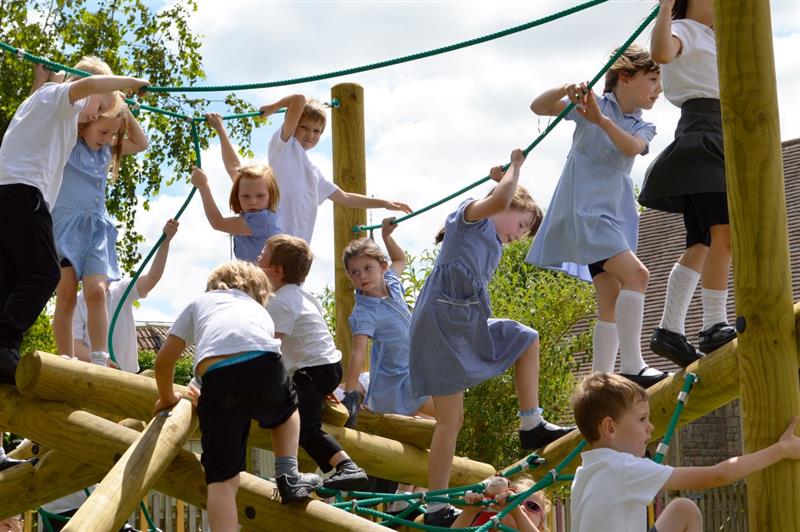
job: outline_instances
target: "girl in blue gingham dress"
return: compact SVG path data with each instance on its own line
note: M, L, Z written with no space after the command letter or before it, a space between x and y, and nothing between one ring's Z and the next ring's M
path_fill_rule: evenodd
M117 231L106 210L105 195L109 167L113 164L112 179L116 179L121 155L138 153L147 147L147 138L136 120L122 103L122 111L112 116L104 116L79 128L79 138L65 167L63 182L52 212L55 244L61 266L61 279L56 290L56 303L53 320L54 337L60 354L73 357L72 321L77 301L77 288L80 280L87 305L87 316L92 362L103 365L108 364L108 316L106 304L107 283L120 277L115 250Z
M455 212L450 214L440 235L442 244L434 267L417 300L410 327L410 366L412 389L417 396L432 395L437 422L431 446L429 465L429 490L447 488L457 438L463 418L463 391L501 373L515 365L521 422L520 439L524 448L537 448L553 441L570 430L547 423L542 418L538 403L539 342L536 331L512 320L492 318L487 287L502 255L502 244L534 234L541 220L541 211L525 189L517 184L524 155L520 150L514 150L507 172L496 166L489 175L499 183L487 198L464 201ZM448 527L456 517L456 511L447 504L428 504L425 523Z

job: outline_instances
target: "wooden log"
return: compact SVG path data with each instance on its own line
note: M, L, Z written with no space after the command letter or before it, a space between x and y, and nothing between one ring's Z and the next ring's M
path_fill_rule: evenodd
M324 407L322 414L322 420L330 425L339 426L344 426L349 417L349 414L346 408L340 403L329 400L325 400Z
M796 336L792 311L792 288L779 117L769 2L761 0L741 0L734 2L714 0L727 187L733 256L734 284L738 328L743 438L745 452L753 452L776 442L792 417L800 413L800 386L798 382ZM789 459L748 477L747 482L749 529L756 530L800 531L800 462Z
M331 98L339 101L339 107L332 109L332 138L333 180L343 191L366 194L366 158L364 116L364 90L360 85L348 83L334 85L331 90ZM334 203L334 251L336 322L335 343L343 355L342 363L344 368L348 366L352 345L352 334L348 319L354 305L354 293L352 285L341 261L343 250L356 236L352 231L353 226L367 224L366 209L351 209Z
M355 428L360 431L393 439L410 444L421 449L429 449L436 421L425 419L393 414L383 414L366 411L360 411Z
M142 498L148 493L155 482L169 466L197 426L197 419L190 401L182 400L171 409L160 412L137 438L92 493L64 528L64 532L77 532L85 530L118 530L127 518L138 506Z
M140 433L65 404L22 396L12 386L0 385L0 425L31 438L101 471L108 471L137 438ZM379 531L385 528L316 500L282 505L279 500L275 484L243 472L237 496L237 504L240 523L251 529L268 531L279 529L340 531L371 530ZM198 455L182 449L165 472L156 482L153 489L205 509L207 493L202 467ZM19 497L4 502L3 509L18 513L31 506Z

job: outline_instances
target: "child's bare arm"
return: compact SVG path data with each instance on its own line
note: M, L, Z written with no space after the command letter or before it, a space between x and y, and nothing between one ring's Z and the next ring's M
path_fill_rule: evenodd
M128 89L139 89L149 84L149 81L139 78L124 76L93 75L76 81L71 84L69 91L70 102L74 104L76 101L94 94L108 93Z
M140 297L145 298L160 280L163 274L169 252L170 242L178 230L179 222L173 219L169 219L164 226L163 233L165 236L164 240L156 253L152 263L146 274L141 275L137 281L136 287Z
M191 182L197 189L201 197L205 214L212 228L219 231L234 235L251 235L252 233L243 217L224 217L215 202L209 186L207 177L201 168L194 167Z
M147 137L141 125L135 117L131 113L126 105L125 111L128 124L127 135L122 144L122 155L126 155L138 153L147 149L149 142Z
M511 153L511 163L491 195L475 201L468 205L464 212L465 221L473 222L483 219L498 213L508 208L515 194L520 172L520 168L525 159L524 153L521 150L517 149Z
M412 210L406 203L376 198L368 197L361 194L343 191L337 187L337 190L328 197L333 202L349 208L383 208L390 210L400 211L411 214Z
M398 226L394 223L395 217L387 217L382 222L382 238L386 247L389 257L391 261L390 268L398 277L404 271L406 264L406 259L404 251L396 242L391 235Z
M62 82L64 78L63 73L59 74L50 71L40 64L34 64L34 81L29 94L33 94L47 82L50 81L54 81L60 83Z
M154 364L155 376L159 394L159 398L156 402L153 411L154 415L158 412L165 409L170 408L179 402L182 396L174 391L173 383L174 379L174 368L177 360L185 348L185 344L184 340L174 335L168 335L166 341L159 351Z
M671 62L677 56L681 54L682 42L671 33L671 14L674 0L659 0L660 8L651 36L650 49L651 55L654 61L660 64L666 64Z
M745 455L728 459L713 466L701 467L675 467L664 487L669 490L682 490L705 489L726 485L751 475L784 459L800 459L800 439L794 433L800 418L794 417L779 441L772 445L759 451Z
M216 132L220 140L221 149L223 161L226 170L232 181L237 177L237 168L241 166L241 161L228 136L221 115L217 113L210 113L205 116L208 123Z
M603 114L598 105L593 91L589 90L582 100L582 105L576 108L577 112L583 116L586 120L597 125L602 129L614 144L625 156L630 157L640 154L646 149L647 143L643 138L633 135L625 131L621 128L609 118Z
M345 372L344 381L344 390L347 392L358 390L359 376L363 368L366 359L369 337L365 335L353 335L353 340L350 359Z
M259 110L265 117L284 107L286 108L281 134L281 138L285 143L293 136L301 118L306 102L305 96L300 94L294 94L283 98L273 103L262 106Z

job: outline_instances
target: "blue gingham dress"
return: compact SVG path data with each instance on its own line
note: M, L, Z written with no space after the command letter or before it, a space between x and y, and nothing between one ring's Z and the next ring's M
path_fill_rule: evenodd
M74 268L78 280L88 275L104 275L110 280L116 280L120 278L115 247L117 238L117 230L107 212L105 201L106 182L112 153L110 146L104 146L98 150L91 150L80 138L72 151L64 170L63 182L52 211L54 238L59 261L66 258Z
M502 246L493 223L489 218L471 223L464 220L464 209L475 200L469 199L447 217L444 239L434 267L418 297L412 317L410 331L410 366L412 387L416 395L444 396L459 392L504 372L531 346L538 336L536 331L513 320L492 318L487 285L498 265L502 254Z
M237 259L255 263L260 255L267 240L274 235L283 233L279 223L279 217L278 213L265 209L257 211L240 213L240 217L244 219L252 234L250 235L233 235L234 249L234 254Z
M372 346L370 358L370 383L365 401L366 405L375 412L411 415L417 412L428 397L416 397L412 391L409 370L409 329L411 313L404 298L404 291L399 278L390 270L383 275L390 296L384 298L364 295L360 290L356 291L355 305L349 319L353 335L364 335L372 338Z
M623 154L600 127L589 122L573 109L565 118L576 122L572 146L546 215L526 259L529 263L546 267L555 267L585 279L585 269L564 263L587 265L610 258L626 250L636 251L639 220L630 172L635 159ZM655 125L641 119L641 110L628 114L622 113L613 93L607 93L597 101L601 111L623 130L646 141L647 145L656 134Z

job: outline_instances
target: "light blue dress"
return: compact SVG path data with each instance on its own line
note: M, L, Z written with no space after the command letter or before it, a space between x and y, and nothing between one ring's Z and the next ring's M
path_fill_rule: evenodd
M251 231L252 235L234 235L233 239L234 243L234 254L237 259L255 263L263 248L265 243L270 237L283 232L279 224L279 220L278 213L266 209L253 212L245 212L241 214Z
M435 264L418 298L412 317L410 331L410 366L412 387L416 395L444 396L459 392L504 372L531 346L538 336L536 331L513 320L492 318L487 286L497 267L502 254L502 246L493 223L489 218L471 223L464 220L464 209L475 200L468 199L446 219L444 239Z
M589 122L573 109L565 118L576 122L571 149L546 215L526 259L530 263L545 267L555 267L585 279L587 270L581 266L608 259L626 250L636 251L639 220L630 173L635 158L623 155L600 127ZM623 130L644 140L648 145L642 154L647 154L649 143L656 134L655 125L641 119L641 110L628 114L622 113L613 93L609 92L597 100L601 111Z
M116 280L120 278L115 247L117 238L117 230L106 209L106 185L109 165L111 158L111 148L105 145L98 150L91 150L83 140L79 139L72 151L64 170L63 182L52 211L54 238L59 260L67 259L75 270L77 278L81 279L88 275L104 275L110 280Z
M353 335L364 335L372 338L372 348L370 358L370 383L365 401L366 405L375 412L414 415L429 397L417 397L412 393L409 369L409 328L411 313L404 298L404 291L399 278L390 270L383 275L390 296L384 298L368 296L357 290L355 304L349 320Z

